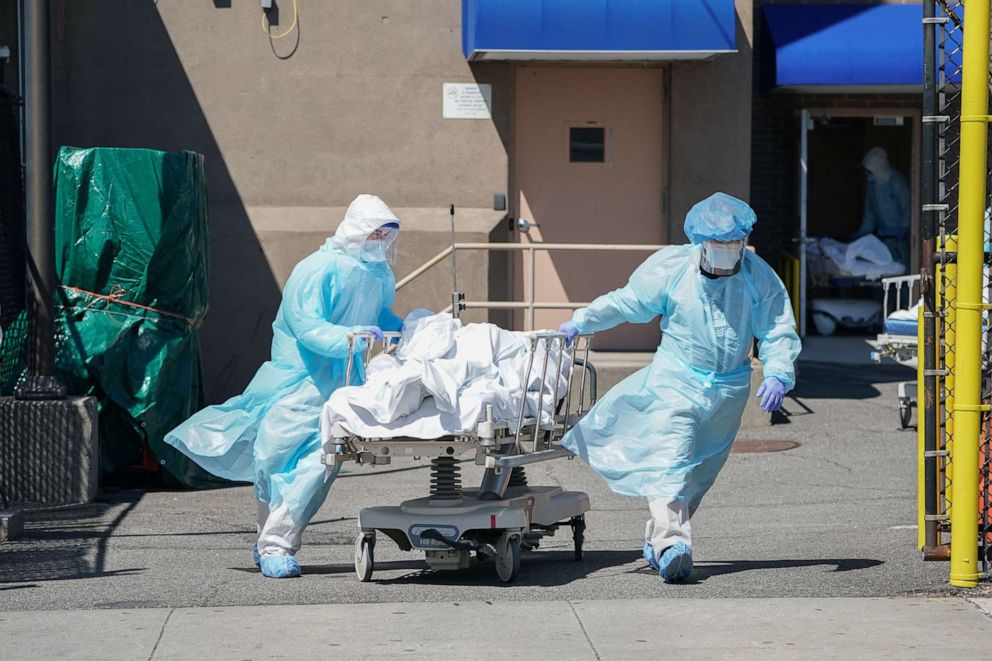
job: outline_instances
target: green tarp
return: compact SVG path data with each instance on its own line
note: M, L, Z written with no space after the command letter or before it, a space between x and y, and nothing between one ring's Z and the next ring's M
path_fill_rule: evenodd
M101 468L106 474L141 461L145 441L166 472L190 488L223 484L162 441L166 433L203 406L203 393L196 331L208 309L208 244L206 188L202 156L192 152L169 153L140 149L82 149L62 147L55 163L55 261L59 289L56 293L56 368L72 395L91 394L98 398L100 409Z

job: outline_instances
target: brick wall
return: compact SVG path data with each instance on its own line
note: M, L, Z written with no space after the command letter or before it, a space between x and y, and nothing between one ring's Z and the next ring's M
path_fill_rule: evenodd
M905 94L804 94L762 90L767 83L763 78L761 53L767 39L759 6L767 4L783 4L782 0L759 0L754 15L754 71L752 91L752 144L750 201L759 218L753 234L753 241L759 253L774 264L780 251L791 249L798 225L798 197L799 117L803 107L904 108L921 108L921 95ZM869 3L864 0L838 0L832 3L821 0L787 0L787 4L920 4L916 2Z

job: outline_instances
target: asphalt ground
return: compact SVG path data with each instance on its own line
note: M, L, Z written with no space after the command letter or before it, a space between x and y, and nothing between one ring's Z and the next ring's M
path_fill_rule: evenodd
M253 498L247 486L205 492L108 490L92 505L29 512L24 537L0 545L0 611L104 608L114 609L327 604L370 602L468 602L639 599L655 598L870 597L949 594L946 563L923 563L915 547L915 431L899 430L895 383L914 378L913 371L897 365L870 366L801 362L799 386L786 401L787 414L771 427L742 433L738 440L788 440L800 446L777 453L735 453L693 519L695 578L685 585L664 585L640 557L647 508L643 500L616 496L577 460L548 462L527 468L531 484L553 484L589 493L591 500L584 562L573 561L571 536L564 530L525 557L518 581L501 586L489 562L455 573L427 571L420 554L403 552L383 537L376 548L376 569L372 583L359 583L353 572L353 546L360 507L393 504L427 494L427 463L401 462L374 470L349 466L307 531L300 556L304 577L278 581L263 578L252 564L250 550L255 535ZM464 463L463 482L471 485L479 476L479 468ZM972 595L992 593L987 583Z

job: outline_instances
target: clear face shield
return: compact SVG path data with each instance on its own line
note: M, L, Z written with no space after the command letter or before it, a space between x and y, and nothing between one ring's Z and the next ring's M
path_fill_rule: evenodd
M384 262L394 266L397 256L397 248L399 228L395 223L388 223L371 232L362 247L361 256L362 261L371 263Z
M702 268L707 272L714 275L731 275L738 271L746 246L746 240L726 241L707 240L703 242Z

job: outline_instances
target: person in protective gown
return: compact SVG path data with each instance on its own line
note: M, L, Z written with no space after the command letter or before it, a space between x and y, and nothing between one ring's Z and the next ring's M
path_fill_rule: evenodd
M867 182L862 223L854 238L860 238L869 234L874 234L888 246L894 260L910 267L910 232L911 216L910 211L911 193L909 185L905 177L890 166L886 151L880 147L874 147L867 152L862 162L862 167L866 170Z
M752 343L757 338L765 378L757 394L766 412L779 410L786 392L795 385L794 364L801 347L788 294L770 265L746 249L746 241L756 219L753 210L743 201L719 192L695 205L686 216L685 231L692 244L666 247L652 255L632 274L626 286L606 294L579 311L559 329L572 341L577 334L608 330L624 322L647 323L659 316L663 338L651 364L625 379L605 394L564 438L562 444L586 462L618 494L647 498L651 516L646 526L644 557L666 582L686 581L692 570L690 519L726 461L750 392Z
M403 321L391 311L395 293L394 264L399 221L382 199L372 195L360 195L351 203L337 232L316 251L298 264L287 281L273 327L272 359L263 364L243 394L202 410L167 435L166 440L211 473L230 480L254 482L258 511L258 538L252 553L263 574L274 579L301 575L300 564L294 556L300 548L302 532L325 499L336 474L321 464L322 449L318 429L320 409L333 391L345 383L351 331L368 331L380 339L382 330L399 331ZM353 363L352 383L360 384L364 378L360 343Z

